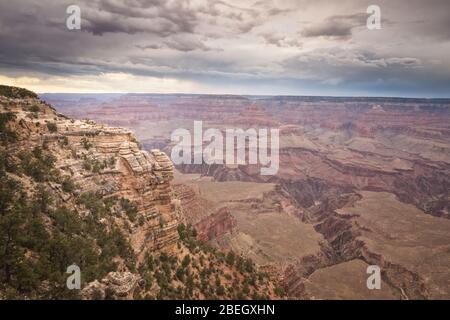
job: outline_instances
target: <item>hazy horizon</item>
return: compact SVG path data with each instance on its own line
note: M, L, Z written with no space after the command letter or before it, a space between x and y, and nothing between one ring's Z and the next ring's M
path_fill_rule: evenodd
M248 97L299 97L299 98L303 97L307 98L311 97L318 98L335 98L340 99L351 98L384 99L398 99L419 100L423 99L430 100L450 100L450 96L438 97L412 96L386 96L378 95L380 96L352 95L354 96L346 95L305 95L297 94L299 95L279 94L244 94L222 93L198 93L194 92L190 93L174 92L165 93L163 92L101 92L97 93L87 92L36 92L39 96L48 95L89 95L93 96L104 95L114 95L118 96L123 95L181 95L204 96L212 95L213 96L225 96Z

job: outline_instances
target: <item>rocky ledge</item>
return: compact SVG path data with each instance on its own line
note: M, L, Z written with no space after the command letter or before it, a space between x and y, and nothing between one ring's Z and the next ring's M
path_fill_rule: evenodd
M173 177L173 166L167 155L158 150L147 151L141 150L133 133L127 129L98 124L90 120L74 120L57 113L45 103L34 97L16 99L1 97L1 102L15 117L15 131L19 133L20 142L26 149L45 144L56 159L55 166L60 170L85 192L100 194L103 198L112 198L125 199L137 208L136 216L141 218L139 224L134 224L129 228L131 244L140 261L147 252L161 249L171 251L178 238L176 227L178 223L177 214L172 200L170 183ZM63 190L55 184L50 184L59 197L66 203L75 205L71 195Z

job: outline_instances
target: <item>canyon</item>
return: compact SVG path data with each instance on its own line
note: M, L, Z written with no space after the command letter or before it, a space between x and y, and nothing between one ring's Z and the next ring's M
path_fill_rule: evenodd
M180 203L183 219L197 229L199 238L218 248L235 251L254 260L259 267L281 282L290 297L307 299L450 299L450 155L450 100L441 99L299 97L129 94L111 96L48 94L40 97L50 103L60 112L77 119L89 118L101 123L129 128L135 135L141 146L148 151L158 148L169 155L173 146L170 136L178 127L192 130L194 121L203 121L204 128L275 128L280 130L279 169L275 175L260 175L259 165L178 164L174 170L173 189ZM382 270L382 290L368 290L365 284L367 278L366 267L377 264Z
M200 226L207 231L197 231L188 225L191 216L182 209L186 192L173 186L174 168L171 160L158 149L142 150L135 136L129 129L97 123L92 120L72 119L61 113L26 89L0 86L0 232L2 236L0 240L0 299L238 299L266 299L278 297L276 292L277 285L250 260L232 252L219 251L207 245L208 240L222 234L224 229L233 227L226 222L232 217L226 211L218 210L209 222L202 220ZM66 269L73 264L81 270L81 290L72 290L66 286Z

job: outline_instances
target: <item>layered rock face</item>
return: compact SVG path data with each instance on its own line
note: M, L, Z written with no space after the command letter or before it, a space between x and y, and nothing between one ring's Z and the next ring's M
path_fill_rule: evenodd
M225 235L234 233L236 230L236 220L227 207L209 200L207 200L199 194L199 189L192 185L183 184L179 182L173 185L174 191L174 196L179 199L183 218L185 223L193 225L197 231L197 238L201 241L205 242L219 239Z
M202 241L207 241L215 239L221 236L227 232L231 232L235 229L237 224L233 216L232 216L227 208L221 208L220 210L197 223L195 227L198 231L198 239Z
M138 276L132 273L128 272L111 272L105 278L100 281L96 280L92 282L85 287L82 292L82 297L85 299L93 299L93 298L102 300L105 299L132 299L135 292L137 288L143 284L142 279Z
M57 163L60 168L71 173L76 183L83 186L85 191L99 192L106 197L116 197L128 199L137 206L137 214L144 217L145 221L144 225L135 228L130 235L133 248L141 259L146 252L162 249L170 251L178 238L176 227L178 223L176 212L172 203L170 182L173 177L173 166L169 158L163 153L158 150L153 150L149 153L140 149L132 133L124 128L117 128L99 125L89 121L70 120L56 121L58 129L58 134L46 134L41 137L45 140L59 140L67 138L68 144L72 146L79 158L92 159L96 162L115 162L110 167L102 169L97 174L87 173L83 168L83 161L71 161L67 162L62 159Z
M171 252L178 239L177 227L178 218L171 194L171 181L173 177L173 166L169 158L162 152L156 149L149 152L140 149L135 137L128 129L97 124L89 120L73 120L56 113L37 99L8 99L3 97L1 102L9 105L8 111L15 115L15 131L25 138L21 142L24 148L30 149L38 145L46 145L56 157L55 166L72 179L75 184L81 187L83 192L100 194L104 198L123 198L136 206L136 216L141 217L141 223L133 225L129 231L131 245L140 261L146 253L161 250ZM72 196L51 182L55 192L65 204L76 205ZM38 106L39 116L34 118L28 109L32 106ZM70 146L63 149L60 144ZM51 124L53 130L46 129ZM123 223L118 219L118 224Z

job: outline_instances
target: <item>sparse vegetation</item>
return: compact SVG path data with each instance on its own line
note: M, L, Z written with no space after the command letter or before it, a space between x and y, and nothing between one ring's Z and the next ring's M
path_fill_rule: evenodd
M62 183L62 188L64 192L71 193L75 190L76 187L74 182L69 178L71 177L66 177Z
M12 130L8 127L8 123L14 119L15 119L15 115L10 112L6 112L8 113L0 113L0 137L2 145L5 146L10 143L14 143L17 139L17 134Z
M92 146L92 145L86 138L82 138L81 141L81 143L86 150L89 150Z
M37 98L37 94L33 92L23 88L22 88L0 85L0 95L3 96L10 98L14 98L18 99L23 98Z
M41 109L40 109L39 105L35 105L37 104L33 105L29 108L30 113L31 112L36 113L40 112Z
M113 156L112 155L109 159L107 164L109 168L114 168L116 163L116 158Z
M62 141L62 145L64 146L68 146L69 145L69 141L67 136L64 136Z
M110 215L113 203L97 194L84 193L77 197L76 203L90 213L83 219L77 209L69 209L60 202L49 189L46 181L61 182L61 188L66 192L74 192L77 187L68 176L61 180L52 178L61 175L54 167L55 158L44 146L26 150L21 150L7 154L2 150L0 154L3 160L0 169L0 234L9 236L0 238L0 293L4 293L6 298L77 298L78 291L69 291L65 286L66 267L75 262L83 271L83 283L104 277L107 273L116 269L115 257L121 257L127 264L130 270L134 269L134 255L126 238L116 226L109 230L99 222L98 217ZM26 189L20 180L10 177L9 173L28 177L35 187ZM46 290L41 290L42 282L46 283ZM48 216L51 225L43 218ZM14 167L11 162L17 163Z
M21 150L17 155L21 162L21 172L31 177L38 182L51 181L55 178L54 164L56 160L55 156L46 150L41 147L35 147L31 152L27 150Z
M271 296L275 296L274 287L269 289L270 281L261 273L262 280L257 286L256 282L259 275L255 272L253 262L236 255L232 250L226 254L211 247L204 243L200 242L196 239L197 233L191 225L178 224L178 231L182 245L178 248L183 252L187 251L181 260L175 259L167 267L167 262L170 258L163 254L157 259L147 259L148 263L143 272L149 274L150 270L154 270L157 282L160 287L158 298L183 299L190 299L200 297L208 299L249 299L256 296L260 299L267 299ZM233 259L242 259L242 272L232 265ZM159 261L160 265L153 262ZM175 270L170 272L167 270Z
M120 199L120 204L122 208L125 212L130 221L135 222L136 220L138 211L136 206L127 199L123 198Z
M87 170L85 171L90 171L92 170L92 166L91 161L90 162L87 158L85 161L84 159L83 165L83 169Z
M48 130L52 133L58 132L57 131L57 126L56 124L52 122L48 122L47 125Z

